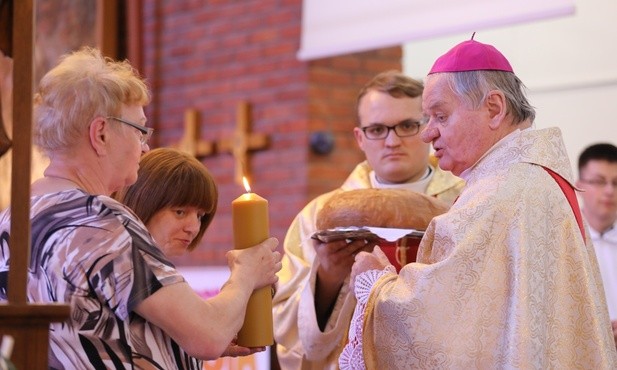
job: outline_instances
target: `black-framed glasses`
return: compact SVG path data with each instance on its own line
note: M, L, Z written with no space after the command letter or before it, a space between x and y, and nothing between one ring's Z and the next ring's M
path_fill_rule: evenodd
M140 143L143 145L147 144L154 131L154 129L149 127L147 127L116 117L112 116L108 116L107 119L112 119L130 126L138 130L141 134L139 140L140 138Z
M601 178L602 179L592 179L588 180L584 179L580 179L581 182L588 184L594 187L600 188L604 188L609 184L613 187L611 188L617 189L617 180L609 181L605 179Z
M423 122L411 120L404 120L393 126L389 126L382 124L374 124L366 127L362 127L361 130L363 131L366 138L372 140L379 140L387 138L391 129L394 131L398 137L407 137L416 135L420 130L420 128Z

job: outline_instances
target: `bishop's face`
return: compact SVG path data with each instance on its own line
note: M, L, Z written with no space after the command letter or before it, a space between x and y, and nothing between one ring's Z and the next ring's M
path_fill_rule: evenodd
M401 183L418 180L425 174L427 168L430 146L421 140L419 133L412 136L399 137L394 130L389 130L387 136L382 139L372 140L367 138L362 129L369 126L379 124L391 127L408 120L419 122L423 121L421 102L421 97L412 98L408 97L395 98L388 94L380 91L370 90L359 101L358 112L360 127L354 128L354 135L359 146L364 153L369 163L380 181L384 183Z
M423 96L423 110L429 121L421 135L424 141L433 145L435 157L439 160L439 167L444 170L450 171L455 175L459 176L462 172L474 165L479 159L494 143L492 131L489 127L491 121L489 112L485 104L477 109L472 109L465 106L449 87L441 74L427 76Z

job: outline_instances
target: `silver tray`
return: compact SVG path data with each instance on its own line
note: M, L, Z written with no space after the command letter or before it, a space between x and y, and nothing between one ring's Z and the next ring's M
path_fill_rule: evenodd
M384 239L366 227L342 227L340 228L328 229L315 232L311 237L324 243L345 239L346 240L355 240L359 239L372 240ZM422 238L425 232L421 230L412 230L403 236L407 238Z

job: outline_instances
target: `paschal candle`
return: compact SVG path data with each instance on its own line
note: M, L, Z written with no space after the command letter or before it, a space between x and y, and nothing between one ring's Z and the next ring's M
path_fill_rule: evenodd
M260 196L251 192L245 177L243 178L247 192L232 201L232 214L234 249L242 249L251 247L266 240L269 236L269 226L268 201ZM244 323L238 335L237 345L248 347L259 347L268 346L274 344L273 335L272 303L271 288L267 286L253 291L248 303Z

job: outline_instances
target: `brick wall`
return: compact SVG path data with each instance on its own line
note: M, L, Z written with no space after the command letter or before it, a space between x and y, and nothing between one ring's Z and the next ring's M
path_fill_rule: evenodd
M348 55L320 59L309 63L309 75L307 88L309 92L309 124L308 128L310 132L326 131L332 134L335 140L334 149L329 155L320 155L310 152L306 166L308 176L307 183L307 201L320 194L338 187L360 161L364 160L364 154L359 150L352 131L357 124L356 103L357 94L361 87L369 81L377 73L390 69L401 69L402 50L400 46Z
M314 196L339 186L362 156L350 131L355 124L355 100L358 89L375 74L386 69L401 69L401 47L396 47L307 62L297 61L301 28L301 0L256 0L244 1L204 0L182 0L168 1L142 0L143 32L143 64L141 68L153 91L153 100L146 113L156 131L153 146L169 146L179 141L183 133L184 110L196 108L201 114L201 140L215 141L232 135L235 127L237 104L244 99L252 104L252 131L270 135L269 149L252 153L249 160L252 171L251 188L269 201L271 234L282 242L287 228L295 215ZM200 246L188 258L176 260L181 265L201 265L226 264L224 253L233 246L231 227L231 201L245 191L234 182L234 162L231 154L219 153L202 159L217 181L220 193L218 214ZM327 155L317 155L309 147L309 136L316 131L330 132L335 140L333 151Z

